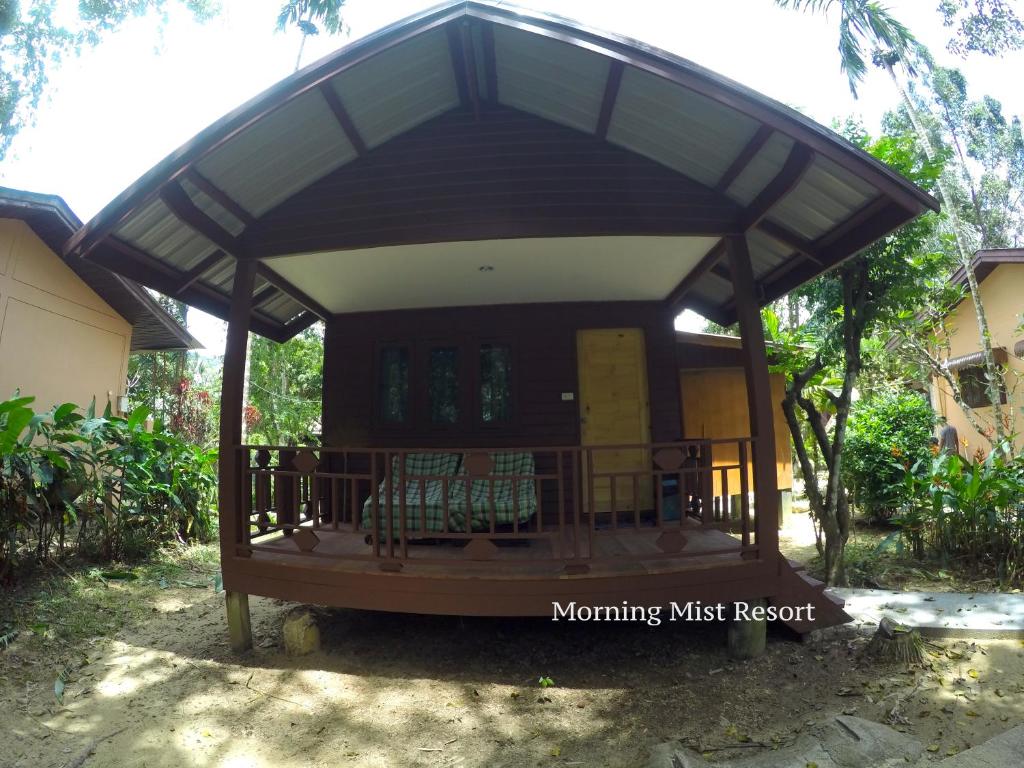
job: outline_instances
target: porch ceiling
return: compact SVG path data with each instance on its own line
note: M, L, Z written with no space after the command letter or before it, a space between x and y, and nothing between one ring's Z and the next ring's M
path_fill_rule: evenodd
M470 289L442 288L445 272L493 257L510 280L488 300L571 300L578 295L653 296L727 322L734 314L732 285L716 238L746 232L760 295L767 302L835 264L937 203L893 172L806 117L685 60L627 39L588 30L566 21L480 2L445 4L363 38L293 75L215 123L155 167L69 240L65 249L226 318L236 258L261 258L252 329L274 338L286 339L321 316L341 311L471 301ZM531 260L542 252L569 277L553 285ZM620 250L623 241L640 236L647 250ZM594 235L626 240L596 247ZM543 238L533 248L514 243L523 238ZM550 238L579 239L555 245Z
M298 286L332 313L437 307L572 301L661 300L669 289L687 275L716 241L713 237L580 237L477 241L396 246L292 256L272 261L274 271Z

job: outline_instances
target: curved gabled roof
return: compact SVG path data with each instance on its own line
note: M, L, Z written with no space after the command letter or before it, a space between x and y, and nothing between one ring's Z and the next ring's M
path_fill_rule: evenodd
M132 326L131 352L145 352L200 349L202 345L179 323L141 286L89 261L75 258L64 258L75 274ZM64 242L83 225L80 220L61 197L8 188L0 186L0 217L23 220L43 242L59 255Z
M348 45L280 82L210 126L149 171L70 239L64 248L226 318L236 258L260 258L252 329L276 339L287 338L319 317L347 311L510 301L657 299L727 322L734 314L732 287L718 237L746 232L760 294L766 302L824 271L927 209L938 209L935 200L865 153L803 115L695 64L633 40L585 28L566 20L476 1L440 5ZM493 258L507 277L503 290L464 280L466 265ZM527 238L548 257L540 264L513 242ZM617 238L593 256L592 237ZM555 264L561 295L543 269ZM417 275L414 287L400 283L406 273ZM650 270L636 269L650 253Z

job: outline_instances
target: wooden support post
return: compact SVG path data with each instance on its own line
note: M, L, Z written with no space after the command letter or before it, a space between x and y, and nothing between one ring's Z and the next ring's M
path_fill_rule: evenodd
M778 535L779 497L777 483L774 427L766 347L755 288L752 266L745 236L730 236L725 239L735 292L737 316L741 334L743 358L746 381L754 466L755 528L759 559L769 562L778 559Z
M734 617L729 621L727 629L727 646L730 657L737 659L750 659L762 655L766 649L767 623L763 613L767 607L767 601L762 598L735 604L733 608Z
M225 591L226 607L230 647L237 652L244 652L253 648L248 595L240 592Z
M232 648L237 651L252 647L247 594L230 591L233 574L232 565L237 555L237 547L242 541L242 522L240 511L242 507L240 493L242 488L241 463L237 446L241 444L246 350L256 266L256 260L238 259L236 264L224 359L220 413L219 456L219 519L222 573L227 587L227 613Z

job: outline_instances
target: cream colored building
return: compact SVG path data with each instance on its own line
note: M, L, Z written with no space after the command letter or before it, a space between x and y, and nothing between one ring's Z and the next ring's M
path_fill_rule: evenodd
M198 348L199 344L141 287L94 264L76 258L62 259L60 246L82 224L61 198L0 187L0 401L13 395L16 390L36 398L33 406L38 412L67 401L86 407L94 397L100 410L109 402L116 413L120 396L125 395L128 360L130 353Z
M974 266L997 360L1004 365L1007 402L1003 412L1010 420L1010 430L1016 433L1016 445L1019 451L1024 445L1024 364L1024 334L1020 330L1024 308L1024 249L981 250L974 256ZM980 339L973 301L968 296L952 310L946 321L949 339L947 366L960 383L960 387L976 421L989 429L994 427L993 409L986 393ZM986 455L991 447L990 442L972 427L960 406L953 400L946 382L935 376L932 382L932 402L937 412L956 428L962 447L961 454L971 459L978 451ZM962 270L951 279L964 282Z

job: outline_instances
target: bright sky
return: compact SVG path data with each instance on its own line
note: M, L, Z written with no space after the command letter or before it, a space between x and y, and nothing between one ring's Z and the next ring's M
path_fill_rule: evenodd
M196 25L183 13L174 13L160 37L155 20L134 20L104 43L52 73L49 101L41 108L36 125L19 134L0 172L0 185L61 195L85 221L139 176L218 117L292 72L299 46L299 33L274 33L275 15L284 0L222 0L223 14L205 25ZM854 101L839 70L833 21L776 8L772 0L520 0L519 4L573 18L593 27L613 30L681 55L798 109L824 124L854 114L875 130L884 111L896 103L897 95L883 72L873 70ZM1002 101L1007 114L1024 115L1024 52L995 61L977 55L963 62L944 51L947 34L935 9L939 0L890 0L888 6L931 50L941 64L962 66L975 97L987 93ZM427 0L348 0L345 15L354 39L433 4ZM192 310L189 329L216 355L223 351L223 322ZM308 40L302 63L307 64L345 44L346 39L325 36ZM693 314L680 327L697 330L704 322ZM61 0L71 7L77 0Z

